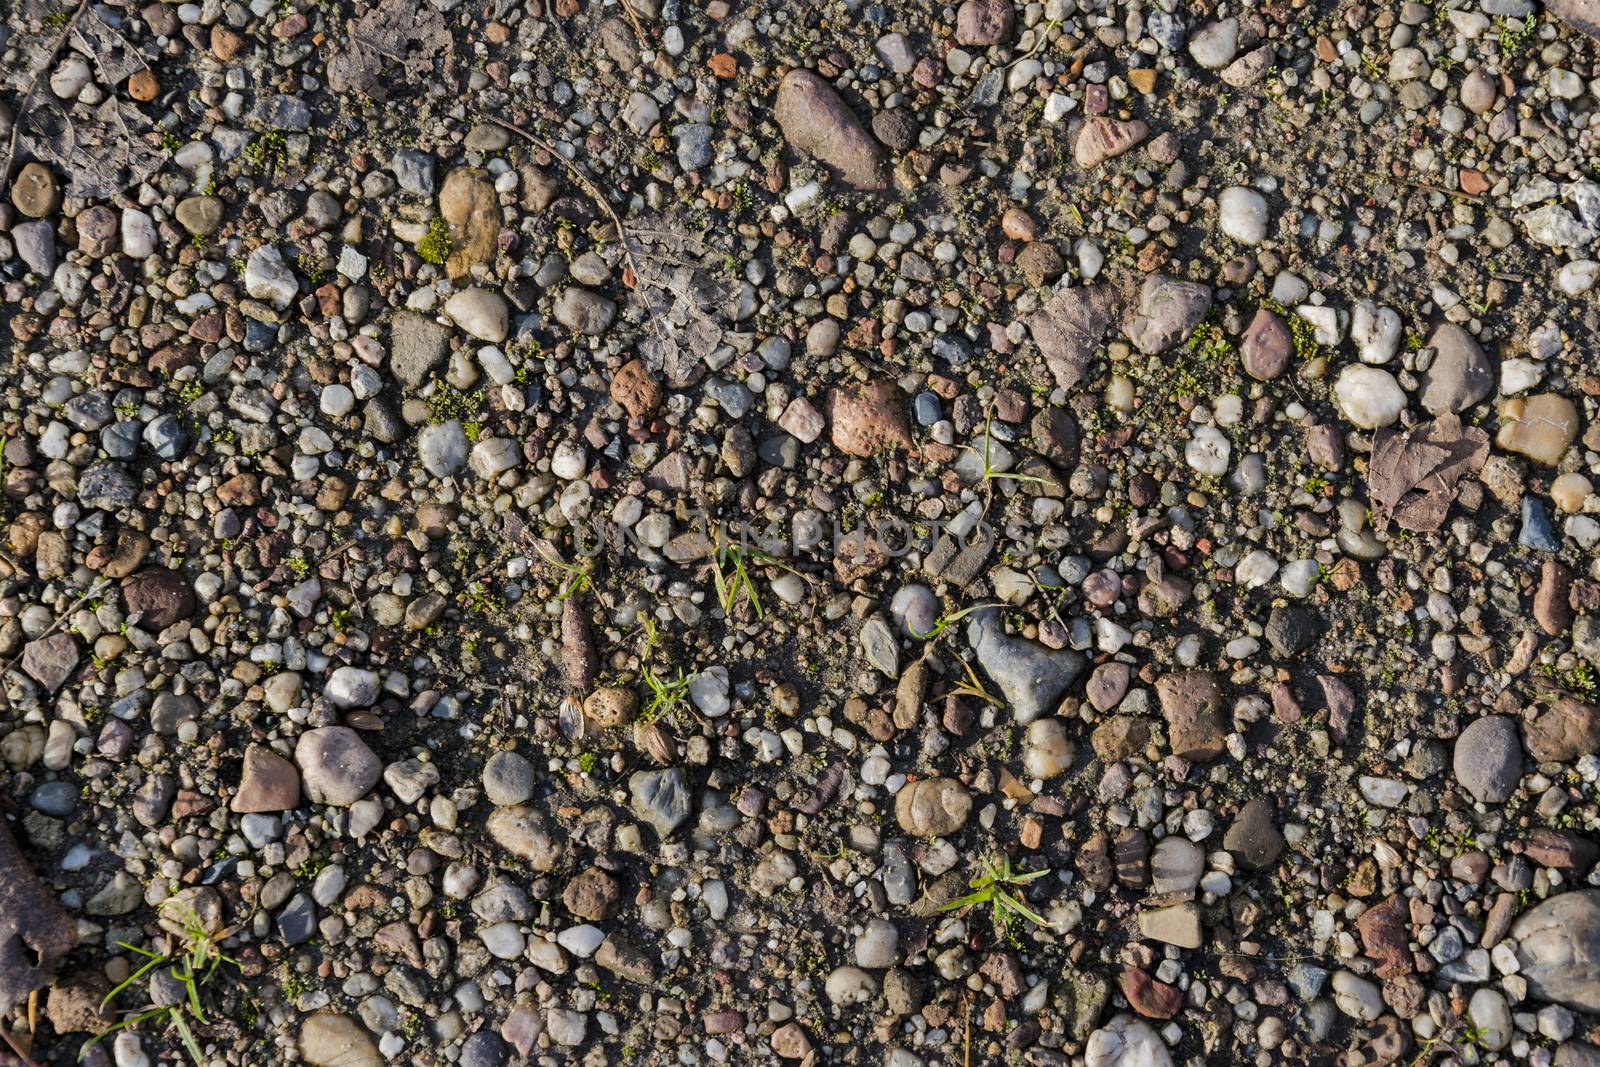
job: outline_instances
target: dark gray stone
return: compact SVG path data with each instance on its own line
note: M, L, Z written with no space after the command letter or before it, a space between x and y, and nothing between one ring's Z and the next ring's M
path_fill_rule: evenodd
M1054 711L1063 696L1084 671L1087 662L1083 654L1071 649L1052 649L1028 639L1006 635L999 611L986 607L973 615L967 629L967 637L983 670L995 683L1011 707L1017 722L1025 723Z

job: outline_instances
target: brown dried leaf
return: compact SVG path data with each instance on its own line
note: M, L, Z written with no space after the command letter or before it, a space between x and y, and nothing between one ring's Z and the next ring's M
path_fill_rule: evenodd
M1024 320L1058 385L1064 389L1071 389L1081 381L1106 329L1118 313L1119 293L1110 283L1062 289L1039 309Z
M683 217L670 214L642 219L630 226L628 238L639 274L631 298L645 327L638 346L647 366L676 386L692 385L705 371L704 361L720 347L738 309L741 286L722 267L722 260Z
M1404 529L1422 533L1437 531L1444 523L1459 479L1480 469L1488 457L1489 439L1480 428L1463 426L1457 415L1449 413L1401 432L1384 428L1377 432L1368 473L1368 486L1373 528L1382 531L1392 521Z
M136 72L147 68L147 64L137 50L119 33L98 16L91 6L79 17L72 35L72 44L85 54L98 69L105 88L112 92Z
M66 194L81 198L106 199L151 176L166 158L147 136L154 130L151 121L117 93L129 76L148 67L138 50L92 8L53 0L33 0L22 9L33 31L16 43L24 61L5 72L6 84L25 94L55 61L57 42L83 54L97 69L97 78L108 95L97 107L60 101L47 92L35 91L27 100L16 126L17 145L29 156L55 165L67 178ZM51 29L51 20L75 16L63 30Z
M346 23L350 50L333 55L328 64L328 84L337 92L360 92L376 99L384 99L387 94L382 76L384 59L401 64L408 72L421 76L431 74L435 57L447 57L453 50L453 38L441 12L425 0L380 0L359 17Z
M19 851L8 827L0 820L0 1019L4 1017L31 992L50 982L50 966L77 945L77 931L53 893L41 883Z
M67 178L66 193L70 196L88 199L107 199L148 178L161 166L167 154L147 141L144 135L152 129L149 120L130 104L110 96L89 115L74 115L53 100L47 102L37 97L18 127L21 143L31 156L51 163Z

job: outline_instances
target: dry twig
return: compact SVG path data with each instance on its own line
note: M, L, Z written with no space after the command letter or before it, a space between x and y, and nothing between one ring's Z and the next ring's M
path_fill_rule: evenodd
M40 1067L36 1060L31 1058L28 1051L4 1025L0 1023L0 1038L22 1062L27 1067Z
M549 142L517 125L474 106L474 114L520 137L539 148L559 162L608 216L616 229L623 253L635 284L642 276L630 245L630 236L620 216L599 188L576 164L559 153Z

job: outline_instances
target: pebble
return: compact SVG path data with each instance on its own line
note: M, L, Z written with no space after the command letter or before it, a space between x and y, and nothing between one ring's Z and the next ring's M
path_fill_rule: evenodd
M1035 720L1029 724L1026 733L1022 767L1029 777L1047 780L1063 773L1072 765L1075 749L1061 720L1049 718Z
M831 84L811 71L798 67L785 75L778 89L774 113L786 139L793 147L836 170L846 183L860 189L873 190L885 188L883 151Z
M1435 354L1427 372L1422 377L1422 388L1418 398L1425 409L1435 415L1447 412L1462 413L1494 391L1494 373L1488 359L1475 339L1460 327L1447 323L1439 327L1430 338L1428 344Z
M1342 414L1358 427L1365 429L1374 429L1390 425L1398 420L1407 403L1406 395L1392 374L1382 369L1362 364L1350 364L1340 372L1335 382L1333 391L1335 400Z
M326 1012L318 1012L307 1017L300 1029L298 1048L301 1059L314 1067L380 1067L385 1061L361 1025L347 1016Z
M1379 365L1389 363L1398 353L1402 339L1403 324L1399 314L1392 308L1378 306L1372 300L1360 300L1352 307L1350 333L1352 341L1357 345L1359 355L1363 363Z
M1239 19L1232 17L1204 24L1189 35L1187 47L1190 54L1201 66L1210 69L1219 69L1228 65L1237 53L1239 33Z
M122 208L122 255L129 259L149 259L157 249L158 236L155 230L155 219L137 208Z
M250 296L267 302L280 311L287 310L298 292L299 282L285 263L276 245L264 244L255 249L247 258L244 277L245 290ZM127 240L129 230L125 212L122 232L123 240Z
M1218 197L1219 213L1219 228L1224 235L1246 246L1260 245L1266 238L1268 215L1268 207L1265 199L1260 193L1246 187L1234 186L1225 189ZM1191 50L1195 46L1191 40Z
M966 635L984 672L993 680L1019 723L1027 723L1054 710L1059 699L1084 671L1086 664L1082 654L1070 648L1052 649L1028 640L1006 634L1000 614L991 607L974 613L968 620Z
M1084 1049L1085 1067L1173 1067L1173 1059L1161 1037L1148 1023L1125 1014L1119 1014L1109 1019L1104 1027L1095 1030L1089 1035Z
M1501 425L1495 441L1498 447L1527 457L1548 466L1557 466L1577 435L1579 422L1576 408L1568 398L1557 394L1540 394L1535 396L1508 400L1500 408Z
M560 324L577 333L592 336L604 334L614 321L617 311L616 304L599 292L580 286L569 286L562 291L555 302L553 315Z
M453 294L445 303L444 311L459 328L477 339L496 344L505 340L509 331L509 310L505 300L500 294L475 286Z
M873 919L868 921L864 930L855 941L854 956L857 967L872 970L883 969L894 966L899 962L898 933L893 923L883 919Z
M382 770L381 763L355 731L343 725L310 730L301 735L296 744L294 757L306 795L314 803L348 807L366 795L379 780Z
M535 786L534 768L526 758L514 752L500 751L492 755L485 763L482 777L485 795L492 804L506 807L520 805L532 797Z
M1341 1012L1357 1021L1370 1022L1376 1019L1383 1013L1384 1005L1378 986L1348 971L1339 971L1333 975L1331 984L1335 1003Z
M663 770L635 772L629 779L629 789L634 813L653 827L661 838L666 838L687 819L690 811L690 800L687 783L682 768L675 767Z
M914 837L942 837L955 833L965 824L972 805L970 793L960 782L949 778L933 778L909 782L895 796L895 815L903 831Z
M1232 445L1226 435L1213 426L1202 426L1197 428L1185 448L1185 459L1191 469L1202 476L1219 477L1227 472L1231 455Z
M22 215L34 219L42 219L54 214L60 207L62 196L60 186L50 168L37 161L32 161L23 165L12 180L10 190L11 202Z

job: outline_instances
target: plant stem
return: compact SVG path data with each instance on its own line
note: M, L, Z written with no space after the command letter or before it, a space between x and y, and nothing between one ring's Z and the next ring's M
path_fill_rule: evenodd
M597 186L577 165L560 154L550 143L517 125L474 106L471 110L480 117L526 140L551 156L563 166L584 189L590 197L609 217L616 229L628 267L637 282L642 277L629 243L630 239L628 232L620 216Z

